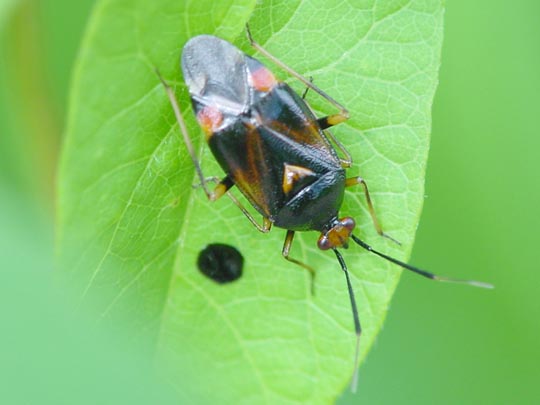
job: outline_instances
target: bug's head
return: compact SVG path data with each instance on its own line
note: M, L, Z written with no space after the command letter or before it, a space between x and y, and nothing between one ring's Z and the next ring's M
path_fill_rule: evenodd
M328 229L322 232L317 244L320 250L325 250L339 248L341 247L346 248L348 247L349 238L356 225L354 219L350 217L345 217L338 220L337 218L333 221L331 223Z

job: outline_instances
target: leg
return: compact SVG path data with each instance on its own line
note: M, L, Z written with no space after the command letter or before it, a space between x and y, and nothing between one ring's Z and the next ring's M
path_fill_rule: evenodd
M263 219L263 225L258 224L253 217L233 195L227 192L234 184L228 175L221 181L214 177L208 179L204 177L203 173L188 134L187 128L173 91L157 70L155 70L164 86L172 106L189 154L191 158L200 181L200 184L209 200L214 201L218 199L226 193L256 228L261 232L268 233L271 227L271 222L266 218ZM207 183L211 181L218 183L212 193L208 188Z
M194 166L197 174L199 178L201 186L204 190L206 195L210 200L212 194L207 187L206 180L204 176L198 160L195 153L193 146L188 134L188 131L177 101L173 91L166 81L163 78L156 68L156 73L164 86L168 96L173 109L182 134L184 142L185 143Z
M215 187L213 192L207 193L208 197L211 201L215 201L225 194L230 198L233 202L242 212L247 218L260 232L264 233L268 233L270 230L272 225L271 221L267 218L263 218L263 223L261 226L234 195L229 192L229 190L234 184L228 175L220 181L217 177L204 178L205 184L209 182L213 182L217 183L216 187Z
M340 158L341 166L344 168L350 168L352 164L352 158L350 154L340 141L329 131L327 130L328 131L324 131L325 135L332 141L345 157L346 158Z
M282 254L285 259L298 265L304 268L310 273L311 277L311 292L314 296L315 280L315 274L316 276L315 270L311 267L297 260L290 257L289 254L292 244L294 236L294 231L288 230L286 236L282 251Z
M205 184L212 182L216 183L214 190L208 194L208 199L211 201L215 201L222 197L224 194L228 193L229 190L234 184L229 176L224 177L220 182L219 178L214 176L215 177L208 177L204 179ZM192 186L195 188L202 187L202 184L197 184Z
M383 232L382 228L378 220L372 203L367 185L363 178L359 177L352 178L346 179L345 187L355 186L359 184L363 187L368 207L369 212L373 222L375 228L378 234L391 240L401 246L401 243L387 234Z
M329 131L324 131L325 135L330 139L346 158L340 158L341 166L344 168L350 168L352 164L352 157L340 141ZM327 129L330 125L328 123L328 117L324 117L317 120L320 127L323 130ZM303 101L305 99L310 88L307 86L302 96ZM309 79L310 83L313 83L313 77L310 76Z
M319 119L326 123L324 128L335 125L348 119L350 114L346 108L322 90L316 86L310 81L289 67L267 51L253 39L248 25L246 25L246 30L249 41L252 47L272 61L272 62L292 76L300 81L324 98L339 110L341 112Z
M309 90L309 86L308 88L307 86L302 95L302 99L305 100L306 97ZM313 78L311 75L309 78L309 82L312 83L313 83Z

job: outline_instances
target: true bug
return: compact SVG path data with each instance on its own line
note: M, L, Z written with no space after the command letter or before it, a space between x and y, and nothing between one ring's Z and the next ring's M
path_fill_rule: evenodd
M191 38L184 46L181 61L181 66L197 120L204 132L211 151L226 174L223 179L204 177L173 91L161 76L201 185L208 198L213 201L227 194L256 228L265 234L274 225L287 230L282 252L284 258L310 271L313 286L315 271L308 265L289 256L295 231L319 231L318 249L333 251L345 275L357 338L352 385L354 391L356 386L361 328L354 293L346 264L338 248L348 248L349 238L365 249L401 267L433 280L462 283L485 288L492 288L490 284L469 280L461 280L439 276L395 259L377 251L354 235L355 221L351 217L338 218L346 186L362 185L371 219L379 235L394 240L384 233L375 213L366 182L360 177L347 178L345 172L352 164L351 155L327 129L348 119L349 115L347 109L315 85L279 60L254 41L247 26L248 40L254 48L282 69L324 98L340 111L318 119L304 100L285 83L279 80L259 61L245 54L227 41L214 36L202 35ZM233 186L237 187L263 218L262 226L228 190ZM210 181L217 183L212 192L207 186ZM336 148L343 154L343 158L338 156Z

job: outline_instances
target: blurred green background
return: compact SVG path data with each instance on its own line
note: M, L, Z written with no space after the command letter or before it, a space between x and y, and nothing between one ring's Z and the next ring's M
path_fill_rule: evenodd
M536 247L540 219L536 209L540 206L540 141L536 119L540 114L540 2L525 0L509 6L506 1L447 1L442 69L434 107L431 151L428 165L425 206L411 262L441 274L465 277L470 273L497 286L490 292L460 286L438 284L404 273L382 333L360 372L360 388L356 396L346 392L339 403L389 404L393 403L436 404L525 404L540 403L540 275ZM66 109L70 73L93 1L41 0L0 0L0 194L0 311L3 328L0 339L0 402L19 403L119 403L164 403L168 397L157 384L147 383L148 375L137 371L137 359L126 353L119 353L101 338L88 338L84 321L71 319L49 286L53 263L54 172ZM144 390L136 390L134 381L143 382Z

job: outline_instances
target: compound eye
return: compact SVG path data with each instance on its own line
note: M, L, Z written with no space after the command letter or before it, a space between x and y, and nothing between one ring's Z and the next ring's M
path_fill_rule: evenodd
M347 217L340 219L340 224L351 232L355 229L356 224L354 219L350 217Z
M323 234L321 234L317 244L319 249L323 250L327 250L331 248L332 247L330 242L327 236Z

